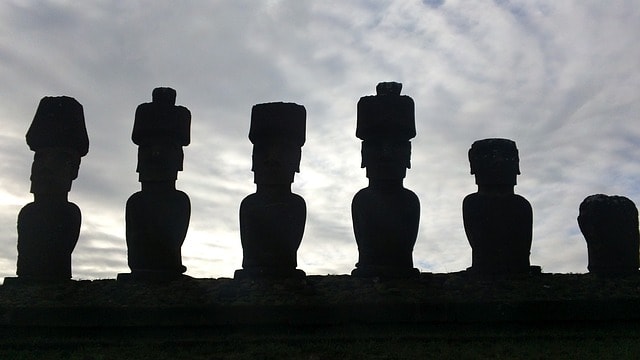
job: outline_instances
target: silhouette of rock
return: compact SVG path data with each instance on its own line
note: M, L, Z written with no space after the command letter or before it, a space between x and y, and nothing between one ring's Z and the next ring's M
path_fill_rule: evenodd
M302 240L306 218L306 205L303 198L291 192L291 184L294 179L294 173L299 171L301 156L301 148L305 141L306 111L303 106L292 103L277 102L253 105L249 138L253 144L252 169L257 192L247 196L240 204L240 232L243 251L243 269L235 271L234 278L289 278L304 277L305 273L297 268L297 251Z
M366 174L369 180L369 186L357 192L352 201L352 217L355 236L359 252L359 260L351 275L362 277L379 277L388 278L417 276L420 272L413 267L412 254L418 231L420 211L419 199L414 193L403 186L403 180L410 165L411 146L410 139L416 136L414 109L414 102L410 97L400 94L402 85L394 82L377 84L377 95L362 97L358 103L357 127L356 136L362 140L362 167L366 168Z
M18 247L17 273L19 280L53 281L66 280L71 279L71 255L78 240L81 222L81 213L79 208L67 199L73 181L78 175L81 157L88 153L89 141L85 125L82 105L72 97L45 97L41 100L31 125L26 135L27 145L35 152L31 175L31 191L34 195L34 201L23 207L18 216Z
M126 203L126 239L128 250L128 263L132 274L119 274L118 280L170 280L180 278L187 268L182 265L181 250L188 228L190 217L190 200L186 193L175 189L177 172L183 170L183 146L189 145L191 114L187 108L175 105L176 92L173 88L160 88L153 89L152 102L139 105L136 112L132 136L133 143L139 145L137 170L142 190L132 195Z
M473 273L486 275L499 274L513 274L539 272L539 266L531 267L529 260L532 237L532 228L533 214L531 206L526 199L514 193L516 178L520 173L518 151L514 142L507 139L485 139L474 142L469 152L469 159L471 167L471 174L475 176L478 192L466 196L463 202L463 216L465 232L472 248L472 266L468 270Z
M639 264L639 241L640 237L639 230L638 211L634 203L628 198L621 196L609 196L601 194L589 196L580 204L578 222L580 228L587 242L588 252L588 270L592 273L608 275L634 274L638 272Z

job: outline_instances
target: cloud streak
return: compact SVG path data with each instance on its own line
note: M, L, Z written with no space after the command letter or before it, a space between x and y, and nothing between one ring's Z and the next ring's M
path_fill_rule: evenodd
M188 107L193 115L192 144L185 149L185 171L179 174L178 187L190 195L193 207L190 229L182 252L190 275L202 277L230 276L241 266L242 254L238 226L238 206L243 197L255 191L251 169L251 145L247 137L252 104L291 100L307 107L307 141L293 190L305 198L308 209L306 232L298 256L299 267L311 274L349 273L358 257L351 227L350 200L368 182L360 165L360 142L355 136L356 103L361 96L374 94L377 81L402 81L403 93L415 98L418 136L413 140L412 166L404 184L421 198L422 217L413 259L422 271L444 272L462 270L471 264L471 252L462 227L461 202L466 194L476 191L465 154L473 141L490 136L514 139L520 151L522 173L515 191L528 199L534 207L532 262L551 272L586 272L586 246L576 223L578 204L589 194L600 193L617 194L640 200L640 127L640 49L635 34L640 33L640 7L635 1L593 2L427 1L321 2L281 0L264 2L234 1L173 3L169 1L139 2L4 2L0 4L0 79L5 89L0 100L2 126L0 190L2 235L1 276L15 274L15 220L22 203L30 201L28 181L32 156L23 139L40 98L49 95L71 95L83 103L91 144L69 196L83 210L83 228L74 257L74 276L81 278L112 277L127 270L124 234L124 203L139 187L135 170L136 148L130 139L136 105L150 101L153 87L170 86L178 91L177 103Z

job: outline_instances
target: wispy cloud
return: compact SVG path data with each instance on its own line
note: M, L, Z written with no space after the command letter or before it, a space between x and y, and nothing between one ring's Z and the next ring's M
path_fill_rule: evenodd
M91 145L69 197L83 209L83 230L74 257L74 274L81 278L110 277L127 270L124 234L124 203L139 187L135 171L136 149L130 138L136 106L151 99L151 90L157 86L173 86L178 92L177 102L192 111L192 144L185 149L185 171L179 175L178 187L190 195L193 207L190 230L183 246L184 262L192 275L206 277L229 276L242 265L237 211L241 199L255 190L250 170L251 148L247 135L252 104L273 101L293 101L307 107L307 142L293 189L307 201L308 217L305 236L299 252L299 267L310 273L349 273L358 257L351 227L350 204L353 194L368 183L360 164L360 142L355 136L356 104L360 96L374 94L377 81L402 81L404 93L415 99L418 135L413 141L412 165L404 184L419 195L422 207L420 231L413 256L422 271L458 271L470 265L471 252L462 227L461 200L476 189L465 154L473 141L485 137L508 137L518 142L522 171L516 191L533 203L535 226L531 260L548 271L586 272L586 246L575 221L579 203L588 195L598 192L625 195L639 201L640 128L635 124L640 116L640 6L634 1L597 2L425 1L348 2L283 0L262 2L238 1L173 3L169 1L139 2L0 2L0 79L5 89L0 100L2 127L0 188L2 243L0 262L4 276L15 273L15 221L20 201L30 201L28 180L32 156L23 139L41 96L62 94L76 97L84 107Z

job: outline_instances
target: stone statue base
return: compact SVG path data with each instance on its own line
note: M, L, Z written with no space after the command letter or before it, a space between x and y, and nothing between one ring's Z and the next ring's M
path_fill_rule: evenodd
M121 273L117 275L117 281L122 282L150 282L155 283L175 281L188 279L192 278L181 273L173 273L157 271L149 271L140 270L130 273Z
M466 269L465 273L476 276L507 276L530 275L537 275L542 273L540 266L535 265L531 265L521 270L523 271L516 271L507 273L500 271L493 272L489 272L485 269L477 269L472 266Z
M265 268L251 268L249 269L240 269L235 271L234 275L234 279L238 280L247 279L302 279L306 277L306 273L302 270L298 269Z
M27 286L32 285L39 286L44 285L59 284L70 283L75 281L70 279L50 278L37 278L25 276L20 277L5 277L4 279L3 286Z
M351 275L355 277L366 278L376 277L381 278L391 279L402 278L416 278L420 275L420 271L416 268L400 268L388 266L362 266L352 270Z

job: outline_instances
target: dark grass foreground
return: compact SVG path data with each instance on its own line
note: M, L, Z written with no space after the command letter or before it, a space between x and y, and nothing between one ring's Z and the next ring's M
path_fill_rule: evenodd
M140 359L268 359L295 358L304 359L511 358L635 358L640 351L640 276L609 278L580 274L546 274L517 277L475 278L462 273L447 274L423 274L415 280L392 280L358 279L347 276L309 276L306 280L252 282L227 279L191 279L163 284L121 283L114 280L76 281L56 285L7 284L0 287L0 359L112 359L117 358Z

